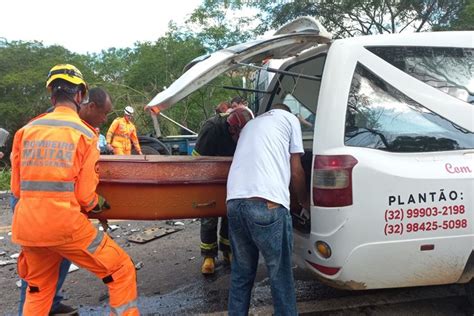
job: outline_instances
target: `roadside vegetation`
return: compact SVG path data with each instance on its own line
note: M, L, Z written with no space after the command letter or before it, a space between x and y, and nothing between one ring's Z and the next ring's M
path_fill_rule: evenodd
M10 190L10 175L11 173L9 168L0 168L0 191Z

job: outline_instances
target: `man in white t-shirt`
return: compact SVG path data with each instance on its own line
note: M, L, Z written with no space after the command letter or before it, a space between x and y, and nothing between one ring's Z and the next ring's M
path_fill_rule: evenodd
M231 286L229 296L229 315L247 315L249 307L251 292L257 269L259 253L264 256L270 279L275 315L297 315L293 275L291 261L293 242L291 217L289 213L290 203L289 186L290 182L301 206L309 210L309 198L306 190L304 173L301 163L301 156L304 152L300 123L285 104L274 104L271 110L249 122L241 132L229 174L227 185L227 211L231 248L234 255L231 268Z

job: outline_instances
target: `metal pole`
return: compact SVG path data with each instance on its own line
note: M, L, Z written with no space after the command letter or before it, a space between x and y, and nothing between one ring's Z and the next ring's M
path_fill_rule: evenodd
M167 116L160 112L159 115L172 122L178 126L191 133L194 135L198 135L197 133L180 124Z

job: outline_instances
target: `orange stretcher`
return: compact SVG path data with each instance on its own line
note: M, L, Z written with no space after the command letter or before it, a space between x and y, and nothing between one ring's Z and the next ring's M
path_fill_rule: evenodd
M101 156L99 163L100 182L97 190L109 203L111 208L96 214L90 214L90 218L107 219L154 220L222 216L226 214L225 202L227 177L232 159L231 157L181 156L170 156L147 155L143 156Z

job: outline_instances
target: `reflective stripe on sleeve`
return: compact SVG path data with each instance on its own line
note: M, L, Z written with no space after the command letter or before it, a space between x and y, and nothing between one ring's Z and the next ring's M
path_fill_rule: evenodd
M22 180L20 186L21 190L26 191L40 191L63 192L74 192L74 182L65 182L43 181L28 181Z
M101 231L97 230L97 232L96 236L87 249L90 253L94 253L100 244L104 237L104 233Z
M130 309L139 307L137 306L137 302L138 301L134 300L127 303L117 307L111 307L111 311L112 315L122 315L127 311Z
M28 124L27 126L39 126L44 125L42 126L64 127L69 127L74 129L86 135L87 137L92 138L94 135L94 133L86 127L74 122L68 121L59 120L43 119L38 119Z

